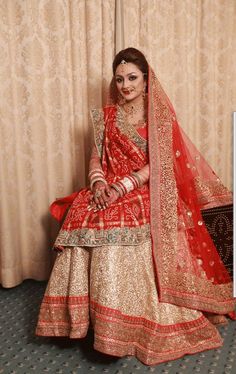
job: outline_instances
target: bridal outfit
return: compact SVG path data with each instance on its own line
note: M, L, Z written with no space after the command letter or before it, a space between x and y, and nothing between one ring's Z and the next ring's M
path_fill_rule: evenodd
M149 180L117 200L105 210L88 210L92 193L88 187L52 203L51 214L60 219L68 206L67 212L54 246L58 253L41 306L36 333L42 336L65 336L76 339L85 337L91 323L94 333L94 348L106 354L117 356L133 355L145 364L152 365L221 346L222 340L215 325L225 323L227 314L233 318L234 302L232 295L232 282L202 219L202 210L232 203L232 195L224 186L185 134L178 124L174 110L153 71L149 68L147 101L148 109L147 125L139 129L128 123L124 111L115 94L113 81L110 87L109 104L102 109L92 110L95 144L90 164L101 168L109 185L132 173L144 170L149 164L150 175Z

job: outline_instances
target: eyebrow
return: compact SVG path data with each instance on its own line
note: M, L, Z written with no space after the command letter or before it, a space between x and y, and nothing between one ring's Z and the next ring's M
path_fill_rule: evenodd
M134 74L138 74L135 72L130 72L132 73L128 73L127 76ZM117 74L114 76L119 77L123 77L123 75Z

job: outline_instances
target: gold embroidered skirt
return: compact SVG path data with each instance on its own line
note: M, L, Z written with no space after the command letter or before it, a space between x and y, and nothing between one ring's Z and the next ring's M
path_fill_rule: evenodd
M190 354L218 347L222 344L222 340L217 330L201 312L160 302L158 296L155 280L152 256L151 242L147 241L143 244L136 246L111 246L91 248L81 247L68 247L58 254L41 306L36 334L43 336L67 336L71 338L81 338L86 336L90 321L94 330L94 348L104 353L116 356L134 355L145 364L154 365L166 361L176 359L186 354Z

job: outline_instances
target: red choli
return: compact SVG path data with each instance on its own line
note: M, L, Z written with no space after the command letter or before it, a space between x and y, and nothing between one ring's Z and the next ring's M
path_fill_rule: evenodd
M66 217L55 243L55 247L76 246L97 246L111 244L129 245L138 244L150 238L150 210L149 187L147 183L145 185L129 193L112 204L110 207L103 211L94 212L87 209L91 198L91 192L89 188L82 189L76 196ZM109 184L113 183L134 171L139 170L148 163L147 148L147 141L143 138L147 136L147 129L141 128L137 130L133 127L128 127L116 111L115 107L106 108L105 113L98 111L94 113L95 138L98 149L100 153L102 165L106 178Z

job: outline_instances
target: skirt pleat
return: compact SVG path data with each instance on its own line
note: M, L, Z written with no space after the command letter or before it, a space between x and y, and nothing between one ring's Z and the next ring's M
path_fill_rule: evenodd
M151 240L139 245L131 246L104 246L91 248L87 247L66 247L57 256L51 276L47 286L40 310L36 334L43 336L66 336L72 338L84 338L91 322L94 332L94 349L107 354L121 357L128 355L136 356L143 364L152 365L178 358L186 354L191 354L218 347L222 345L222 340L215 326L201 312L170 304L160 302L159 300L153 264Z

